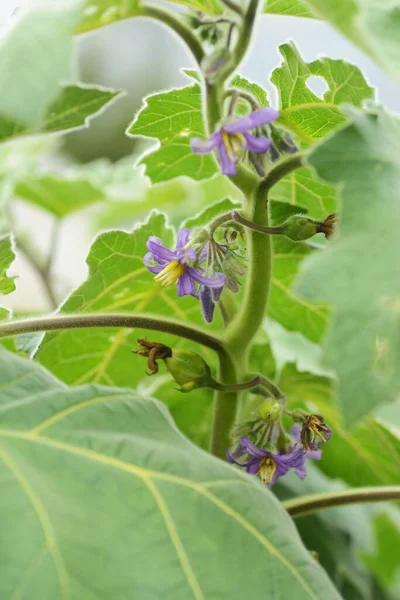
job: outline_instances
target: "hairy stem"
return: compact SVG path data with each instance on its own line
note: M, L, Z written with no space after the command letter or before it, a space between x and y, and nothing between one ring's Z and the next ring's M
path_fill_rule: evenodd
M286 501L283 505L289 514L294 517L306 515L322 509L337 506L359 503L364 503L385 501L392 500L400 500L400 486L384 486L380 487L365 487L329 493L325 493L306 496Z
M210 452L215 455L221 458L225 457L226 451L230 444L230 432L235 422L239 396L239 392L235 391L226 392L224 391L216 391L214 396L213 415L213 425L210 443ZM234 364L229 356L220 354L219 380L221 385L228 384L232 384L237 381L237 372Z
M61 330L81 328L93 328L104 327L135 328L153 330L171 334L190 340L212 349L222 356L226 356L226 350L222 341L207 331L193 325L186 325L179 321L160 316L144 314L114 313L89 313L85 314L58 315L18 320L5 321L0 323L0 338L32 332Z
M234 0L221 0L222 4L223 4L228 8L242 17L244 13L243 14L243 10L239 4Z
M261 233L273 235L276 234L280 235L284 233L287 228L283 226L271 227L266 227L252 222L246 219L240 215L241 214L234 210L231 214L233 220L252 230L257 231Z
M262 181L260 188L260 195L267 195L270 189L279 181L286 175L299 168L304 166L304 156L300 153L290 156L280 161L273 167Z
M223 392L227 393L232 392L237 392L246 390L254 388L262 383L262 378L259 376L257 376L252 379L243 383L230 384L228 383L222 383L215 380L213 382L213 389Z
M156 5L145 3L140 6L135 14L138 16L147 17L163 23L175 32L186 44L196 60L199 65L204 57L204 51L201 43L187 26L179 18L175 17L172 11L167 11Z

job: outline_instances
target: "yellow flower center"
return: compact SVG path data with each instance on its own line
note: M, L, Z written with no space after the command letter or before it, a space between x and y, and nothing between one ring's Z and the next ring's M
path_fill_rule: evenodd
M242 151L246 144L246 140L243 134L238 133L238 134L231 135L224 131L222 131L222 140L225 147L228 155L231 160L236 162L240 157Z
M175 260L173 260L159 273L155 276L155 280L159 282L163 286L167 286L176 283L183 274L187 266Z
M261 459L259 469L257 473L259 476L263 484L267 484L271 483L277 467L276 462L272 457L267 455L267 456Z

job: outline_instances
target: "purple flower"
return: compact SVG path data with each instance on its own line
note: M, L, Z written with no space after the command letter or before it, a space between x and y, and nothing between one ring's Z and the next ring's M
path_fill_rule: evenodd
M188 246L191 230L186 228L179 230L176 247L174 251L164 247L161 240L154 236L150 236L146 244L149 251L144 257L144 262L146 266L152 273L156 274L155 280L165 286L175 283L177 283L178 296L190 295L197 296L196 283L213 288L221 288L224 283L224 276L220 273L214 278L206 277L201 269L190 266L188 262L196 260L196 251Z
M227 460L232 463L245 468L248 473L254 475L258 475L264 484L270 487L281 477L287 474L292 468L298 477L302 479L306 476L305 463L307 459L319 460L321 456L321 451L307 452L295 445L290 447L288 453L276 454L258 447L249 441L247 437L241 437L239 441L227 450Z
M259 154L265 153L271 147L271 141L265 137L256 137L249 133L249 131L258 127L268 124L279 117L279 113L271 108L261 108L238 120L223 125L219 131L214 132L208 140L203 140L199 138L191 138L191 145L192 151L199 154L207 154L216 148L218 152L222 175L236 175L236 164L240 158L244 149Z

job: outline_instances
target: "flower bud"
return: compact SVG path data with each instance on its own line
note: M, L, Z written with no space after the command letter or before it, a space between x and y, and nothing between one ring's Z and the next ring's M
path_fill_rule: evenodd
M192 351L180 350L173 350L171 357L167 357L164 361L168 370L175 381L181 386L180 391L185 392L189 392L195 389L205 387L212 387L213 381L210 368L201 356Z
M258 406L258 411L261 418L265 421L270 420L275 421L279 420L282 414L283 410L283 405L275 400L267 400Z
M295 242L298 242L306 240L314 236L318 231L316 222L309 218L302 215L294 215L287 220L283 225L283 235Z
M215 83L232 67L233 63L232 55L228 49L224 47L217 49L203 59L201 66L202 71L206 80L211 84Z

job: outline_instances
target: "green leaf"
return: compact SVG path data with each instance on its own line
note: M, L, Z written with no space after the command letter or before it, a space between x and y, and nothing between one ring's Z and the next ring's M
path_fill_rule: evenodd
M81 129L88 126L91 119L99 114L121 95L120 91L107 89L97 86L88 86L81 84L63 86L57 97L47 110L40 124L34 128L25 126L13 120L0 116L0 143L22 136L50 133L61 133Z
M312 13L307 5L307 0L266 0L264 7L264 13L282 15L301 17L314 18Z
M61 81L69 78L72 53L73 30L80 19L80 2L72 2L37 4L17 11L13 25L0 42L0 116L29 127L37 127L41 123L51 104L57 98Z
M359 107L365 100L374 98L374 89L369 86L360 70L355 66L342 60L335 60L328 58L323 58L305 64L293 42L279 46L279 50L284 60L282 64L272 73L271 82L277 87L279 94L280 121L288 127L295 133L307 144L312 143L328 134L346 121L346 116L339 107L344 103ZM308 80L313 76L320 77L326 82L328 89L320 99L307 85Z
M315 219L323 219L330 214L336 212L337 208L337 196L335 187L318 178L313 171L309 168L304 167L295 171L281 179L272 189L270 195L271 199L281 202L285 202L295 207L307 210L311 217Z
M287 127L307 146L326 135L346 121L346 117L340 107L341 103L359 106L366 100L373 97L374 91L367 83L358 68L342 60L335 60L324 58L306 64L293 43L287 43L278 48L285 61L273 72L271 79L278 89L280 100L280 121ZM336 211L337 201L335 187L318 179L310 168L303 168L284 177L272 190L270 198L304 208L316 219L323 218ZM328 89L321 98L308 89L307 82L312 77L320 77L326 82Z
M89 269L88 279L70 296L61 308L61 313L108 312L124 311L133 312L146 312L168 316L200 324L203 320L198 300L188 296L178 298L175 286L165 288L154 282L154 275L148 271L143 262L143 257L147 252L146 243L150 235L160 237L166 247L174 247L174 234L172 229L166 226L164 214L153 213L148 221L130 233L123 231L111 231L101 234L92 245L87 261ZM75 384L90 382L132 387L146 377L146 360L132 355L131 350L137 348L137 338L147 336L150 340L158 341L177 348L189 343L172 336L156 332L134 331L126 329L70 330L46 335L36 355L37 359L60 378L68 383ZM214 354L211 350L201 349L202 356L212 365L215 360ZM216 314L215 327L221 326L221 319ZM171 381L170 385L176 390L176 384Z
M343 207L340 232L325 251L310 257L302 267L301 292L309 299L330 302L335 309L332 327L325 344L324 360L327 365L335 370L339 379L338 394L346 424L353 425L362 417L380 404L394 400L400 392L400 378L397 367L400 348L398 331L400 322L398 308L400 289L397 257L400 252L400 245L397 233L400 223L397 198L393 191L400 187L400 168L395 158L400 150L400 122L379 109L373 113L353 113L354 122L323 143L311 153L309 160L320 176L341 186Z
M267 92L259 85L239 75L235 75L230 83L232 87L251 95L261 108L269 106ZM239 99L235 107L235 113L239 116L243 115L249 112L249 104L247 101Z
M274 266L270 299L268 306L268 316L282 325L289 331L297 331L313 342L320 342L323 336L329 320L329 311L324 303L310 303L293 291L293 284L302 261L307 257L317 252L306 244L292 242L282 236L274 236L273 242L274 256ZM271 201L271 209L273 224L278 225L285 221L288 216L299 213L299 211L286 204Z
M11 236L4 236L0 238L0 294L9 294L15 290L15 284L14 279L7 276L7 272L11 264L15 258Z
M274 589L281 597L302 600L340 600L339 595L323 570L303 546L290 519L271 493L256 480L195 447L177 430L163 404L129 390L92 386L69 388L56 380L38 365L2 350L0 354L3 367L0 373L0 398L2 419L0 476L4 492L1 497L4 537L8 544L2 545L0 591L3 598L17 591L21 598L42 598L44 589L52 599L115 597L116 588L120 597L156 598L208 598L224 596L238 600L250 591L254 598L264 598L266 589ZM13 535L16 520L21 524L21 536Z
M232 211L233 209L238 207L238 203L234 203L231 199L227 198L226 199L218 201L208 206L197 214L192 217L190 217L183 221L182 227L193 228L205 226L216 217L228 212Z
M217 164L211 155L202 155L194 154L190 147L190 138L195 137L206 137L201 110L201 93L200 86L196 84L188 87L168 91L148 96L145 100L145 104L137 114L127 131L127 135L148 137L158 139L157 149L153 149L141 159L140 164L146 165L146 173L154 183L168 180L179 176L185 175L197 180L208 178L218 172Z

